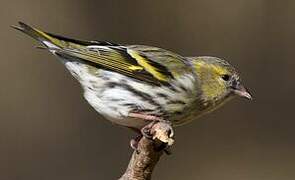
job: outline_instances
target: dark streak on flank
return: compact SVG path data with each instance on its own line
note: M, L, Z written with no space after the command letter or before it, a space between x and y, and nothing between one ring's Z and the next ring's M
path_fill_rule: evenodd
M143 109L137 105L133 103L124 103L120 105L127 106L133 109L132 112L142 112L140 113L147 112L153 112L156 110L152 109Z
M120 85L119 83L113 82L107 82L106 85L108 88L113 88Z
M179 88L185 92L188 92L188 89L183 86L184 85L179 85Z
M160 97L167 99L168 99L168 95L167 95L163 93L157 93L157 96Z
M176 115L180 115L184 112L180 111L177 111L173 113Z
M177 104L183 105L187 104L183 101L179 100L173 100L166 102L169 104Z
M123 103L119 105L126 106L127 106L133 109L133 111L139 111L140 108L138 107L139 106L133 103Z
M177 93L180 92L178 88L176 88L172 85L169 85L169 89Z
M152 109L140 109L140 112L154 112L156 110Z
M127 84L123 84L115 82L109 82L105 85L107 85L107 87L112 88L118 87L126 90L132 93L136 96L140 97L142 100L146 101L155 106L161 109L163 109L161 105L154 100L153 97L146 93L142 91L139 91L135 89L131 86Z
M87 88L92 91L94 91L93 87L89 86Z
M109 81L110 79L110 78L106 76L102 76L102 79L106 81Z
M122 101L122 99L116 98L112 98L108 100L112 101L110 102L115 102Z

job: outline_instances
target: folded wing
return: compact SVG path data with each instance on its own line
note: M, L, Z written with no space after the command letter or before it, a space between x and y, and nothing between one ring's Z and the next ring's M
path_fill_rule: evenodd
M149 46L135 45L125 46L103 41L84 41L72 39L44 32L20 22L20 27L13 26L14 28L27 34L40 42L53 53L64 58L82 61L96 67L120 73L125 75L148 83L152 83L157 85L168 84L171 80L176 79L183 74L191 72L191 69L184 57L163 49Z

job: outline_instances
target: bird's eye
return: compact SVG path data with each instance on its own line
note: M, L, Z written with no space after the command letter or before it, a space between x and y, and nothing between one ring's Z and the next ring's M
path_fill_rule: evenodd
M222 79L225 81L229 81L230 77L228 74L224 74L223 76L222 74Z

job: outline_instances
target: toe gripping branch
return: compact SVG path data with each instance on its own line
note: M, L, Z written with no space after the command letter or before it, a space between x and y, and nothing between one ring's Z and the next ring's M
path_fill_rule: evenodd
M172 127L170 123L165 121L158 121L156 122L152 122L142 129L143 136L139 141L136 149L133 153L128 166L124 174L119 180L150 180L153 170L163 153L163 152L167 152L167 148L174 144L174 132Z
M167 144L169 146L173 145L174 141L173 136L174 138L174 131L172 127L170 122L166 121L161 121L157 122L151 123L150 134L153 140L158 140L163 143Z

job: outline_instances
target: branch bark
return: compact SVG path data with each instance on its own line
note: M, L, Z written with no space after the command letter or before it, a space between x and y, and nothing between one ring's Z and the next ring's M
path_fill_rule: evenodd
M138 148L133 153L128 166L125 172L119 180L150 180L153 171L160 158L163 154L167 145L170 146L173 144L174 140L172 139L174 135L171 125L163 122L159 122L151 126L150 133L153 138L151 139L144 137L141 138L138 144Z

